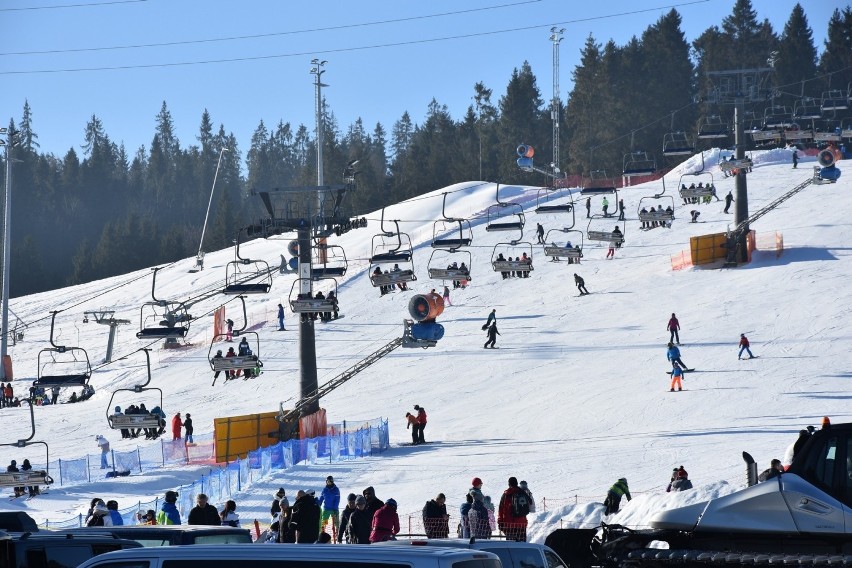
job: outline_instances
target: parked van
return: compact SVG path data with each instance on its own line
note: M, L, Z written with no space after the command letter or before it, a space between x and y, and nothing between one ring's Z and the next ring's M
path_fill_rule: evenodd
M73 568L91 558L102 554L125 549L142 548L138 542L119 539L107 534L80 535L56 534L44 531L33 533L6 533L0 530L0 568Z
M93 527L76 528L65 531L74 534L111 534L119 538L137 541L144 547L154 547L201 544L225 544L252 543L250 529L224 526L176 525L129 525L127 526Z
M402 546L411 548L420 547L449 547L485 551L495 554L500 558L503 568L567 568L568 564L560 558L556 552L546 545L532 543L493 539L468 540L464 539L410 539L381 542L376 545L397 547Z
M79 568L232 568L239 565L255 568L502 568L498 557L488 552L439 547L413 547L403 550L399 548L360 545L250 544L200 545L181 547L141 548L105 554L81 564Z

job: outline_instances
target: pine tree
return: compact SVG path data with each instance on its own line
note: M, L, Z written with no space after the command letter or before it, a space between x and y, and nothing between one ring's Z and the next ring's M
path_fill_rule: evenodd
M777 55L774 66L777 88L786 93L791 93L785 100L792 101L793 95L804 96L816 86L812 81L817 73L817 54L813 39L813 33L809 26L807 18L801 5L797 3L794 7L781 35L778 44Z
M820 73L827 76L824 82L823 89L826 91L830 89L847 89L852 86L852 7L848 6L841 10L835 9L828 23L827 38L825 44L825 50L820 57L819 68Z
M568 133L568 171L574 173L588 172L590 148L596 143L600 109L598 102L598 94L600 90L602 53L601 47L590 33L581 52L580 64L576 66L572 74L574 85L566 105L566 129Z
M536 79L528 62L524 61L520 69L514 69L505 93L499 101L500 119L498 129L498 141L496 150L501 159L498 166L498 179L506 182L522 178L514 159L517 145L524 142L533 144L540 148L540 153L544 155L549 151L549 134L543 120L542 108L543 101L536 83Z
M37 148L39 148L39 143L37 142L38 136L33 129L32 122L32 111L27 99L23 108L23 113L20 125L20 145L27 153L31 153Z

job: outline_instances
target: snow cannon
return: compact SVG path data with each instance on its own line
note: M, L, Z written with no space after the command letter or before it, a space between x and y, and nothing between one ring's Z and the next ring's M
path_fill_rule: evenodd
M441 295L433 293L415 295L409 302L408 309L410 315L416 322L433 322L444 311L444 302Z
M831 146L821 151L818 156L818 162L821 167L826 168L833 166L835 162L840 160L843 157L838 147Z
M526 157L521 157L516 160L517 165L521 170L526 172L530 172L534 171L533 166L533 159Z
M839 178L841 173L840 169L836 167L835 163L843 157L838 147L831 146L819 152L818 161L821 167L815 166L814 171L813 183L822 184L835 183Z
M421 341L427 341L436 342L444 337L444 327L440 324L433 322L419 322L411 325L411 337L416 340Z
M818 174L820 180L825 183L832 183L836 182L839 178L841 174L841 170L833 165L829 167L821 168Z
M532 159L534 156L534 148L530 145L522 144L518 146L516 151L518 156L522 158L528 158Z

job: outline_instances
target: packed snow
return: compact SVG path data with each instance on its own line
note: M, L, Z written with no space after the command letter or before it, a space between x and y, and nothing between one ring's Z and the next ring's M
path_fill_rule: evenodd
M510 475L528 481L539 509L530 516L529 540L541 542L559 526L590 527L600 523L605 492L620 477L627 477L634 497L612 520L643 527L658 510L708 499L740 489L746 480L740 451L749 450L763 469L793 441L800 429L828 415L835 422L850 421L850 413L849 248L852 172L830 185L812 185L753 224L760 242L774 242L774 231L783 233L784 253L778 258L774 249L757 251L751 264L733 270L712 266L673 271L670 258L688 248L691 236L723 232L733 225L733 215L722 213L724 202L684 206L677 194L681 174L698 171L703 160L696 154L666 176L667 195L673 195L677 218L671 229L640 230L636 214L640 198L661 192L660 181L621 190L627 213L625 245L606 261L607 246L585 240L582 265L552 262L533 244L534 270L529 278L504 279L489 266L494 246L516 236L485 231L487 207L495 203L497 186L480 181L459 184L386 208L385 219L397 219L414 243L417 280L409 291L380 296L367 277L372 238L379 230L379 211L368 215L370 225L331 240L345 248L350 270L338 283L342 320L316 324L320 385L400 334L411 295L443 287L427 275L434 221L441 218L443 192L448 192L446 214L472 220L472 280L465 290L452 290L450 305L439 319L447 333L433 349L398 349L320 401L331 422L389 417L392 447L382 455L327 465L301 465L256 482L236 497L241 518L266 521L274 489L321 489L326 476L332 474L343 495L374 485L379 499L396 498L401 516L418 516L424 502L443 491L454 517L474 476L484 479L483 491L497 501ZM111 391L138 383L144 370L141 357L118 360L146 343L136 339L141 304L151 299L151 271L144 271L12 300L11 308L28 325L24 340L12 347L17 393L24 393L36 373L38 351L48 346L50 310L59 310L56 335L63 344L85 346L95 366L104 358L108 328L82 321L82 311L105 308L132 323L118 328L114 363L98 369L90 380L97 394L82 404L36 407L36 439L49 441L51 458L73 459L97 451L95 435L106 434L116 451L159 442L123 440L105 424ZM212 309L230 298L218 297L190 310L197 317L187 339L192 348L152 352L152 385L164 389L166 414L192 412L197 435L212 431L213 417L273 411L299 398L297 321L287 308L287 333L275 332L277 303L286 304L294 276L276 274L271 294L247 299L249 325L259 326L264 373L254 380L212 384L207 358L212 334ZM85 511L92 496L118 500L123 508L197 479L208 467L169 468L73 486L53 485L46 496L10 501L2 508L28 511L37 521L61 520ZM754 171L748 175L749 209L752 213L812 175L813 158L803 158L793 170L788 149L754 153ZM190 273L194 258L168 266L158 273L157 297L182 300L222 285L233 250L208 252L202 272ZM500 200L523 203L526 215L525 240L535 244L536 222L547 230L571 225L571 214L534 214L539 187L499 186ZM682 359L697 370L685 376L683 392L669 392L666 325L673 311L681 322ZM278 265L291 236L243 244L241 254ZM29 434L28 408L0 409L5 443ZM411 446L404 416L416 403L428 410L427 445ZM719 150L709 150L704 161L722 199L735 185L718 168ZM664 493L673 466L687 468L696 489L681 493ZM499 350L485 350L482 325L493 307L497 310ZM41 448L0 447L0 463L27 458L42 463ZM747 334L756 360L737 360L739 334ZM578 203L575 229L586 232L584 198ZM591 294L579 298L572 279L581 274ZM592 220L592 229L612 230L616 220ZM579 233L557 234L557 240L577 242ZM689 223L691 208L702 212L698 223ZM231 318L239 306L233 302L226 307ZM600 211L600 197L593 197L593 212Z

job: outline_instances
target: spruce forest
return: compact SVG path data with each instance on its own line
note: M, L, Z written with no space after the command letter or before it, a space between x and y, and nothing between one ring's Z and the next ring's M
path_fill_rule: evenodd
M202 108L195 141L179 141L174 133L174 123L166 100L155 118L150 146L130 150L112 140L95 114L84 126L81 145L62 156L40 153L37 130L38 109L23 101L22 115L9 121L13 139L13 186L10 295L14 297L104 278L195 255L221 147L230 149L222 155L204 248L212 251L230 246L238 228L266 216L252 190L316 183L316 148L313 126L292 125L283 118L275 125L259 123L246 147ZM701 116L719 115L730 121L733 109L702 101L702 94L710 89L707 71L771 67L772 101L748 109L760 117L769 104L793 106L796 100L839 88L846 94L852 84L852 8L835 9L828 19L826 45L815 47L811 25L802 7L797 3L782 30L774 30L768 20L760 20L749 0L737 0L732 12L688 44L681 29L681 16L673 9L623 46L589 36L572 71L573 89L561 97L561 172L580 176L595 168L620 172L624 154L634 150L659 151L665 134L676 130L694 134ZM549 97L544 97L530 66L521 60L501 93L480 82L473 85L473 102L462 117L452 118L446 106L433 98L420 125L405 110L389 130L384 125L366 126L360 118L341 129L330 106L324 106L324 162L326 183L340 183L347 161L359 159L358 190L347 197L354 211L360 214L461 181L482 180L532 185L549 183L541 176L520 171L515 163L515 148L521 143L534 144L538 156L551 155L551 118Z

